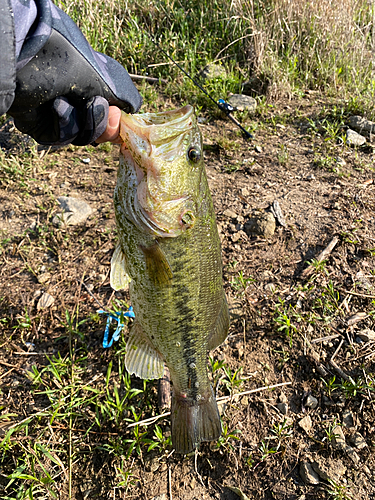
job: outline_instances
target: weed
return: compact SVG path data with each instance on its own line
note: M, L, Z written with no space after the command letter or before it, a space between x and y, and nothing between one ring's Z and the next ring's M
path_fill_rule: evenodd
M281 326L277 327L277 331L283 332L289 340L290 348L293 344L293 335L297 330L297 326L293 323L292 319L296 316L295 312L292 306L286 306L285 301L279 297L279 304L276 305L274 322Z
M347 490L347 486L338 484L334 480L330 479L328 479L329 486L327 487L327 491L330 496L331 496L333 500L352 500L352 498L349 494Z
M339 384L335 383L336 379L336 376L332 376L332 378L330 378L328 382L321 378L322 381L324 386L324 389L328 397L331 397L333 392L339 387Z
M245 278L245 277L242 270L238 272L237 276L233 277L230 283L230 284L234 291L241 292L241 294L245 294L246 290L250 284L255 282L255 281L252 276Z
M221 436L219 438L216 444L216 448L223 452L233 451L234 447L233 440L240 440L239 434L241 434L241 431L237 429L230 431L229 430L227 423L223 423Z
M287 148L285 145L281 144L280 147L280 151L279 151L277 156L279 164L282 166L286 166L288 164L289 158L289 153Z

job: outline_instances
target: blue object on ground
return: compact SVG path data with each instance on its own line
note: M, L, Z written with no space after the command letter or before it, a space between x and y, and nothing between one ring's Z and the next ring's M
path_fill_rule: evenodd
M113 342L118 341L121 331L125 324L121 322L121 316L126 317L134 318L135 317L132 306L130 306L128 311L124 312L120 311L121 312L110 313L103 310L99 310L98 313L107 315L107 319L106 326L104 334L103 343L103 348L108 348L112 346ZM116 329L112 336L110 342L108 342L109 334L109 330L112 320L116 320L118 324Z

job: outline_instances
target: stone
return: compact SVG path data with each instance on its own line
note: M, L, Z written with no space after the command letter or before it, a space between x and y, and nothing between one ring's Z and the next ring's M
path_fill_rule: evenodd
M319 476L314 470L311 464L307 462L301 462L299 472L301 477L306 484L317 485L320 481Z
M318 400L314 397L312 395L308 395L306 399L305 406L305 407L313 409L317 408L318 404Z
M269 238L273 236L275 232L276 226L276 222L275 218L271 212L266 212L258 216L250 218L244 225L244 230L248 235L255 234L265 238Z
M339 483L340 478L345 474L346 468L340 459L327 458L321 457L316 457L315 461L311 464L314 470L322 479L327 481L332 480Z
M332 431L333 435L332 442L333 448L337 449L338 450L345 450L346 446L346 442L344 434L341 425L336 425Z
M46 292L44 292L42 296L40 298L37 304L37 310L45 309L49 307L53 304L55 300L53 296Z
M226 209L223 213L224 216L232 219L237 219L237 213L230 209Z
M283 403L277 403L277 407L279 410L283 415L287 415L288 411L288 405L289 404L281 402Z
M349 437L349 441L353 446L354 448L361 449L365 448L367 445L367 444L364 438L359 432L356 432Z
M61 223L65 223L67 225L76 225L85 222L90 215L91 215L93 211L91 207L84 201L73 197L59 196L57 200L63 212L54 216L52 222L55 226L59 226Z
M349 124L352 128L357 130L362 133L362 132L366 132L375 133L375 122L370 121L361 116L358 115L354 115L349 118Z
M284 392L281 392L279 396L279 399L280 403L287 403L288 400L286 394L285 396Z
M352 428L355 426L354 423L354 418L352 412L349 410L345 410L342 415L342 422L344 427L348 428Z
M360 461L360 458L356 452L351 446L347 445L345 449L345 451L347 455L352 461L357 466Z
M252 97L248 96L244 94L234 94L228 99L228 103L239 111L245 111L245 110L253 112L256 108L257 104L256 100Z
M206 66L200 73L200 75L203 79L207 80L211 80L217 78L226 78L227 74L226 70L223 66L219 64L211 63Z
M375 339L375 331L372 330L368 328L365 329L361 331L356 335L364 342L374 341Z
M348 145L351 146L361 146L366 143L366 138L354 131L350 129L348 129L346 133L346 140Z
M312 428L312 421L310 415L307 415L299 421L299 425L308 435L311 430Z
M259 145L255 145L254 150L258 153L262 153L262 149Z

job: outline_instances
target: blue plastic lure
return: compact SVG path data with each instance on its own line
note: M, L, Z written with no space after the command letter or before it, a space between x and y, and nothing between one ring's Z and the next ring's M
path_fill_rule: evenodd
M122 329L125 325L121 321L121 316L126 317L134 318L135 317L132 306L130 306L128 311L124 312L120 312L110 313L103 310L99 310L98 313L107 315L107 320L104 334L103 343L103 348L108 348L112 346L113 342L117 342L119 338ZM112 336L111 340L108 342L109 335L109 331L112 320L118 321L117 327L115 331Z

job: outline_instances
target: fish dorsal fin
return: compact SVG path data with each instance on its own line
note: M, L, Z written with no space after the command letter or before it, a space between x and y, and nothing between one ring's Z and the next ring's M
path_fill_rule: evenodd
M121 290L127 288L131 280L126 271L126 263L124 254L119 243L112 256L111 263L110 280L110 284L112 288L116 291Z
M143 379L157 379L162 377L164 373L164 362L161 355L157 352L143 332L142 327L135 321L131 329L129 338L127 342L125 365L128 372L137 376Z
M157 286L168 286L172 283L173 274L172 270L168 262L167 258L161 248L157 240L156 239L154 244L148 247L140 246L145 256L147 272L150 277L151 281Z
M208 342L208 350L212 350L219 346L226 338L228 333L230 321L229 316L229 310L225 294L223 291L223 298L219 315L218 315L214 330L211 335Z

